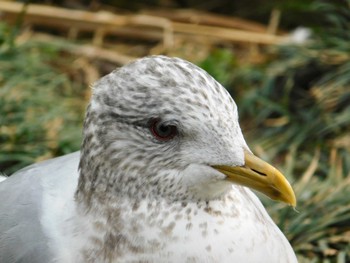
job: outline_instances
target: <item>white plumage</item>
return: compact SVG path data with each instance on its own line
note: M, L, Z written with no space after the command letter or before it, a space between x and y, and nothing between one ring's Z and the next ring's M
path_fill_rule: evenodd
M155 56L138 60L111 73L100 80L94 86L92 99L88 108L84 126L84 137L81 152L68 155L33 165L18 172L0 184L0 262L48 263L53 262L244 262L297 262L294 252L287 240L270 218L258 199L245 185L262 192L274 199L295 205L295 198L291 187L281 174L271 166L252 155L240 130L236 105L226 90L204 71L192 64L181 59Z

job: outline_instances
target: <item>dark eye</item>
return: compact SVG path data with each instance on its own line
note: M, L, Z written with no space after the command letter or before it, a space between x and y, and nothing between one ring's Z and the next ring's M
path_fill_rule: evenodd
M158 119L152 119L150 123L150 130L152 134L157 140L162 141L167 141L175 137L177 134L178 133L177 128L175 125L167 124L162 122Z

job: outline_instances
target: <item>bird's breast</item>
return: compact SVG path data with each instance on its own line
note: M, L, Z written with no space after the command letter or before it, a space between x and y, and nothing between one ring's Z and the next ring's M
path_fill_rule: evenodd
M256 197L249 191L246 195L242 195L237 192L227 194L222 200L193 202L176 202L170 203L164 200L144 200L137 202L130 200L120 200L108 208L108 212L102 213L106 216L91 220L91 230L86 240L89 240L81 250L90 257L95 256L95 262L202 262L260 262L262 258L266 258L269 262L288 262L288 256L292 263L294 255L288 242L270 218ZM241 191L246 192L243 187Z

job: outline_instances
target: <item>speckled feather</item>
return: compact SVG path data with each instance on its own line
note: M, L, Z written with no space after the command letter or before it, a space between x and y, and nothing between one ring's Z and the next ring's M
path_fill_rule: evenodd
M224 165L239 166L244 164L244 151L250 151L240 130L236 105L226 90L203 70L184 60L162 56L154 56L138 60L112 72L94 84L91 103L88 107L83 131L84 137L80 156L79 173L77 173L79 154L68 155L34 167L24 173L53 174L42 178L38 184L43 188L40 201L37 205L43 208L38 214L37 224L41 224L48 247L45 252L46 259L40 262L219 262L297 262L294 253L287 240L270 218L258 199L249 189L229 183L224 175L213 169L210 165ZM176 125L179 133L170 141L159 141L150 133L149 124L151 119L158 119L168 124ZM0 242L10 238L0 234Z

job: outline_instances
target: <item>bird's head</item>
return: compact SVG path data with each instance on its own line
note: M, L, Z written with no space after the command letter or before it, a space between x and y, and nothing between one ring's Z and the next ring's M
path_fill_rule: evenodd
M280 172L251 153L243 137L238 121L237 106L229 94L222 86L203 70L188 62L180 59L161 56L153 56L137 60L113 72L99 80L93 87L93 96L87 112L84 127L84 137L81 154L79 187L77 193L89 198L104 195L128 195L143 198L147 196L164 197L177 200L190 199L204 199L209 200L218 197L231 189L232 183L243 185L259 191L274 199L282 201L295 206L295 196L288 182Z

